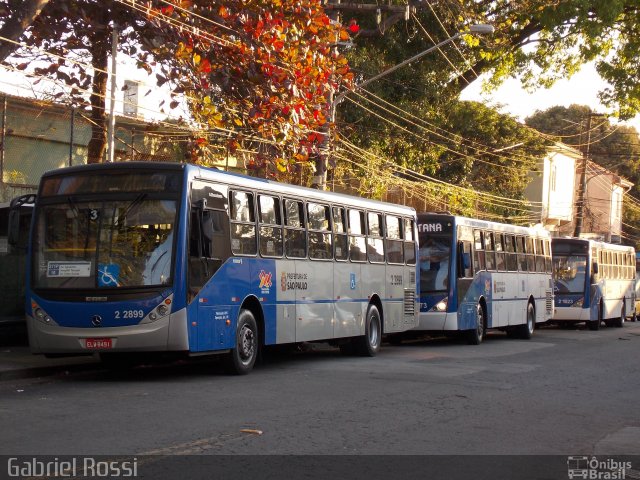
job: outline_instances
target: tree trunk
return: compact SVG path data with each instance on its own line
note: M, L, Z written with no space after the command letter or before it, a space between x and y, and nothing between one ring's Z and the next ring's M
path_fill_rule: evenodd
M0 37L6 38L17 42L24 32L33 22L38 16L43 8L50 0L24 0L22 4L13 17L8 18L0 30ZM16 44L8 41L0 41L0 64L19 47Z
M103 161L107 142L107 131L106 127L107 117L105 112L107 84L108 78L106 73L108 66L111 33L109 28L101 38L95 36L93 41L89 47L91 54L94 73L92 84L92 93L90 97L91 111L90 115L92 132L91 139L88 144L88 153L87 164L101 163ZM108 20L103 24L108 25Z

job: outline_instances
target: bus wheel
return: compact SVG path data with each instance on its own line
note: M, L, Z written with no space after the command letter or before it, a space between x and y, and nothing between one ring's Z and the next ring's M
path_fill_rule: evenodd
M467 336L468 344L473 345L479 345L483 341L486 331L486 322L484 309L480 303L478 303L476 309L476 328L471 330L467 330Z
M382 329L379 311L375 305L369 305L366 316L365 325L365 333L363 336L355 338L355 344L358 354L365 356L375 356L380 349L382 336Z
M626 315L626 306L623 302L623 305L621 311L620 318L614 320L613 322L613 326L619 328L623 328L624 323Z
M599 330L600 324L602 322L603 316L603 306L602 302L600 302L598 312L598 316L597 320L589 321L587 322L589 330L595 331Z
M533 303L529 302L527 307L526 318L526 323L518 326L519 337L523 339L531 339L535 328L535 309Z
M248 309L242 309L239 314L236 332L236 339L235 346L225 357L225 369L229 374L242 375L249 373L252 369L258 355L259 343L259 339L256 321L253 314Z

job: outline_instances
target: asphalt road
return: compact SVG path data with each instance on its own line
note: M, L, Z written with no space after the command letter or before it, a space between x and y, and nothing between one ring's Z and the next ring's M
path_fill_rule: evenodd
M225 376L218 361L166 366L142 366L127 374L102 371L0 383L0 452L6 455L211 455L483 455L640 455L640 323L626 323L623 329L602 327L600 331L570 330L548 327L536 330L532 341L508 339L501 333L492 334L478 347L445 338L416 341L398 346L385 345L376 358L342 357L337 349L321 348L308 352L267 357L248 377Z

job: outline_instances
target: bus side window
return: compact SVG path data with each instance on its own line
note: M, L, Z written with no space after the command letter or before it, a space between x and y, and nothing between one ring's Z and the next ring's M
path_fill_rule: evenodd
M505 234L504 238L505 238L506 262L506 267L508 271L514 272L518 270L515 242L517 238L510 234Z
M369 261L373 263L384 263L385 260L384 251L383 230L382 215L374 212L368 212L367 215L367 256Z
M503 238L503 234L496 233L494 235L496 254L496 269L499 271L505 271L506 269L505 255L504 251Z
M280 198L268 195L259 195L258 198L259 241L259 249L261 256L268 257L281 257L283 254L283 236L280 206Z
M358 210L350 209L348 210L349 220L348 229L349 233L350 255L350 259L353 261L362 262L366 261L366 250L365 231L364 212Z
M531 237L526 236L526 247L527 267L528 272L535 272L536 270L535 254L534 241L535 240Z
M535 244L536 242L536 272L545 272L545 263L543 243L543 239L536 239Z
M525 244L526 246L526 238L522 236L516 236L516 248L518 264L518 271L525 272L527 271L527 257L525 253L526 251Z
M307 255L306 249L307 245L305 220L303 202L301 201L287 199L284 203L285 211L285 253L288 258L305 258Z
M231 222L231 241L232 253L240 255L256 255L257 251L257 240L255 220L254 195L252 193L237 191L230 192Z
M544 241L543 239L544 244L545 262L545 267L546 273L552 273L552 262L550 245L550 241L549 239L545 239Z
M416 263L415 223L413 219L406 218L403 220L404 224L404 251L405 261L407 265L415 265Z
M471 259L472 257L472 246L471 242L467 241L458 241L458 274L459 278L473 278L472 263Z
M487 270L495 270L496 268L495 252L494 233L492 232L484 232L485 247L486 257L486 266Z
M475 253L474 258L474 271L477 272L486 269L485 258L483 232L478 230L474 230L474 249Z
M332 235L330 231L330 210L328 205L324 205L313 203L307 203L308 226L309 230L308 236L309 240L309 257L315 259L333 259L333 254Z
M387 262L394 264L403 264L404 262L402 235L401 218L394 216L386 215L386 248Z
M334 241L335 245L334 247L335 259L339 261L344 261L348 260L348 240L346 226L346 219L344 207L333 206L332 211Z
M189 247L189 301L191 301L204 285L216 272L231 254L228 241L229 235L227 214L223 211L203 209L203 206L193 206L190 214Z

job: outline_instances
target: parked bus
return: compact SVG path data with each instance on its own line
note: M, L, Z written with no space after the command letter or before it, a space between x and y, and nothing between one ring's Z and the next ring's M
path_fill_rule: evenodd
M224 353L227 370L240 374L251 371L261 346L323 340L338 344L343 352L372 356L380 349L382 334L404 331L417 325L416 251L416 215L412 208L268 181L191 165L137 163L133 162L71 167L46 173L42 178L35 207L27 285L27 321L32 352L51 355L99 352L104 361L115 361L128 352L180 352L192 355Z
M0 290L2 294L0 298L0 325L18 323L23 323L25 316L24 306L25 302L25 278L28 238L35 195L31 194L17 197L10 202L0 204L0 273ZM12 235L8 235L10 231L14 231ZM13 223L13 228L10 228L10 223Z
M487 329L494 328L504 330L510 335L530 339L537 323L544 323L551 318L553 306L550 239L548 232L543 229L522 227L444 214L422 213L418 215L420 307L419 325L415 330L438 332L464 332L470 344L478 344L483 341Z
M590 330L598 330L603 320L609 326L622 327L627 316L635 314L635 252L633 247L613 244L582 238L553 238L552 242L555 301L555 312L553 320L557 322L586 322Z

